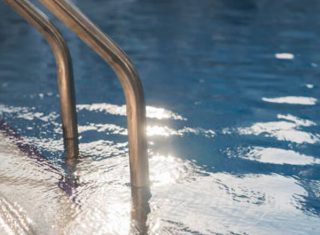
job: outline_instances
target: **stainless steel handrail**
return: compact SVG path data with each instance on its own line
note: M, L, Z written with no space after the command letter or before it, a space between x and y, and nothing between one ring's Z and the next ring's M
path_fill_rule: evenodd
M50 46L55 57L57 68L58 85L60 97L60 104L62 124L64 139L64 143L68 158L77 157L78 155L78 137L77 122L75 102L75 97L73 77L71 60L68 48L63 38L58 30L50 21L43 12L38 9L31 3L27 0L5 0L8 4L13 9L42 34Z
M69 1L63 0L39 0L45 6L65 24L72 30L87 44L111 66L117 75L122 85L124 92L126 101L128 125L129 149L131 186L148 191L149 191L149 174L147 150L146 131L145 132L146 123L145 104L142 85L140 81L137 73L127 56L116 44L101 31L78 9Z

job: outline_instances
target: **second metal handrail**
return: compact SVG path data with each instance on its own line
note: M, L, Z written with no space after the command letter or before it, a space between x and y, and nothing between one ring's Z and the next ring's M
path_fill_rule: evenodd
M58 86L60 97L60 105L64 143L68 158L73 158L78 156L78 139L77 120L75 104L75 97L72 66L69 50L60 32L44 14L31 3L27 0L5 0L8 4L13 9L42 34L50 46L53 53L54 54L57 67Z

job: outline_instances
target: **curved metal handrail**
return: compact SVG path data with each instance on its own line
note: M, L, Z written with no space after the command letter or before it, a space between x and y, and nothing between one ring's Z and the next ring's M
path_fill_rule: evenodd
M58 30L50 21L45 14L38 9L31 3L27 0L5 0L9 6L13 9L42 34L50 46L55 57L57 68L58 85L60 97L60 104L62 124L64 139L64 143L68 158L77 157L78 153L78 137L77 122L75 102L75 97L73 77L71 60L68 48L61 34Z
M63 0L39 0L46 7L74 32L110 65L117 75L120 81L124 91L126 101L128 125L129 149L130 166L131 186L149 191L149 175L147 151L147 145L145 128L146 124L145 104L142 85L140 81L137 73L127 56L116 44L101 31L69 1Z

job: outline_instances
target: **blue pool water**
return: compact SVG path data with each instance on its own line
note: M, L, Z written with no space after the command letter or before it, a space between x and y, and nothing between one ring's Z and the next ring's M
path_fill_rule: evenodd
M105 32L124 49L136 66L144 86L147 105L148 131L152 193L147 224L149 234L320 234L320 76L320 2L315 0L304 2L296 0L269 1L265 0L170 0L140 0L94 1L76 0L76 4ZM63 234L128 234L130 221L130 196L125 109L121 87L112 70L71 32L52 17L61 30L69 45L73 59L82 157L76 171L80 181L79 186L73 193L71 203L59 186L67 168L64 162L54 59L45 41L5 4L0 2L0 117L19 136L19 140L36 148L47 163L27 157L9 157L0 151L3 162L0 173L0 196L21 209L21 215L34 233ZM0 227L6 228L6 221L0 218ZM15 148L8 144L3 144L2 148ZM24 195L27 189L31 195Z

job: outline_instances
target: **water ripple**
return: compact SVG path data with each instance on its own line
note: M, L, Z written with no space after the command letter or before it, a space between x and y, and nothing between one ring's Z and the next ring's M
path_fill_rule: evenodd
M103 103L97 103L93 104L83 104L77 105L77 109L81 111L81 110L96 111L103 112L114 115L118 115L125 116L126 114L126 106L124 105L118 105ZM163 108L155 107L151 106L147 106L146 109L146 114L148 118L161 119L185 120L187 119L177 114Z
M304 126L312 126L317 124L309 120L305 120L295 117L291 115L282 115L280 114L276 116L280 121L266 122L260 122L256 123L249 127L239 128L238 129L239 134L244 135L263 135L267 137L273 137L281 141L288 141L300 144L306 143L311 144L319 143L320 139L319 135L306 132L299 129Z
M251 147L253 148L244 156L242 157L244 158L265 163L279 164L302 165L307 165L320 164L320 159L295 152L295 151L276 148Z
M281 97L269 98L263 97L262 100L266 102L273 103L286 104L303 105L314 105L317 103L317 99L316 98L308 97L290 96L286 96L288 97Z

